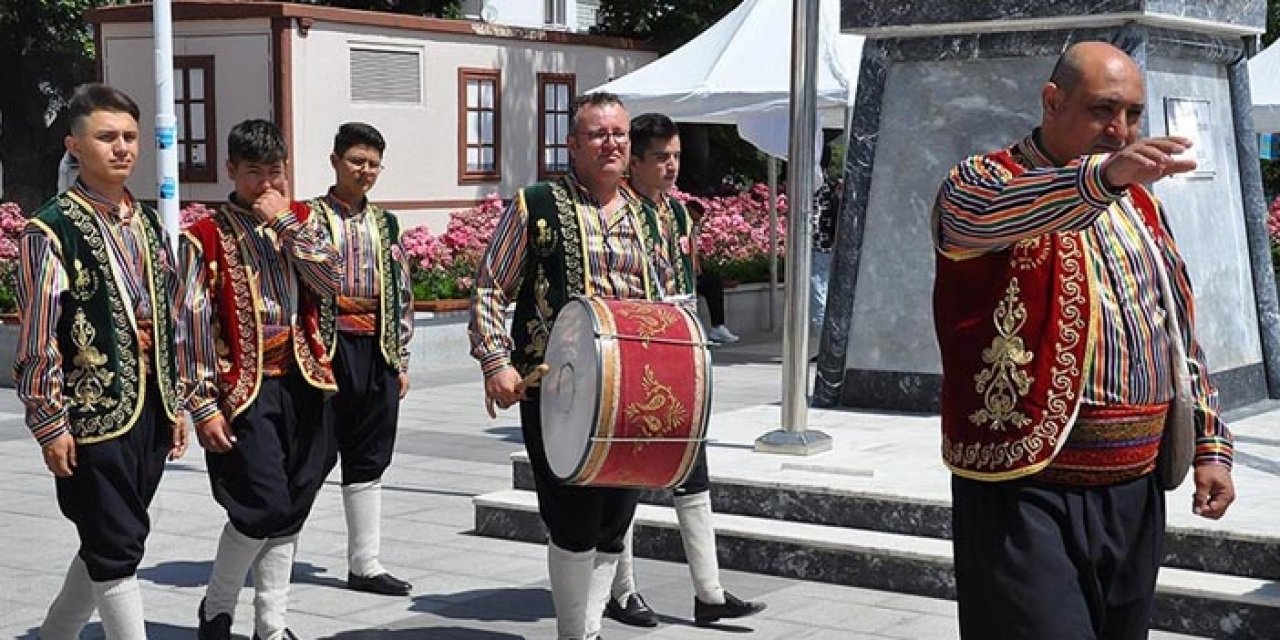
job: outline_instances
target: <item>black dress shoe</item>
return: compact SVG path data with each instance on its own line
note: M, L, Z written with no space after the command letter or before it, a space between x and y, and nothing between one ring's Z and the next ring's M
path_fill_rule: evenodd
M605 608L605 616L627 625L639 627L656 627L659 622L657 615L639 593L631 593L624 604L620 604L615 598L610 597Z
M206 620L205 611L205 599L201 600L198 611L198 621L197 640L231 640L231 634L232 618L230 614L224 613L216 615L212 620Z
M703 625L715 622L721 619L741 618L753 615L765 610L766 605L762 603L743 601L725 590L724 595L725 600L724 604L708 604L703 602L695 596L694 610L695 624Z
M353 590L384 595L401 596L409 595L413 585L407 582L394 577L389 572L385 572L369 578L348 573L347 588Z
M290 629L286 628L282 637L282 640L298 640L298 637ZM261 640L260 636L256 632L253 636L253 640Z

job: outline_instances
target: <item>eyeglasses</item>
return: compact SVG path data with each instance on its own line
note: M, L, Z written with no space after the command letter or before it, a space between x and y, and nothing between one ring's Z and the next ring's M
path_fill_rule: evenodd
M629 139L629 131L619 130L610 131L601 129L602 130L596 130L584 132L578 132L575 134L585 136L591 143L603 144L606 139L612 139L616 145L626 143Z
M366 158L351 158L343 157L344 162L353 168L372 173L379 173L387 167L378 161Z

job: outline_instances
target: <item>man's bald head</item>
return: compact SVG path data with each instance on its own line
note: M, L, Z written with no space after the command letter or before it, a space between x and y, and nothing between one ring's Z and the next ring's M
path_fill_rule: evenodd
M1137 139L1145 104L1145 88L1140 69L1125 52L1106 42L1081 42L1071 46L1062 54L1042 92L1043 119L1040 131L1041 142L1054 160L1064 164L1080 156L1117 151Z
M1072 44L1065 50L1056 63L1049 80L1068 93L1079 86L1087 70L1094 70L1114 65L1125 67L1140 78L1141 72L1128 54L1111 44L1098 41L1088 41Z

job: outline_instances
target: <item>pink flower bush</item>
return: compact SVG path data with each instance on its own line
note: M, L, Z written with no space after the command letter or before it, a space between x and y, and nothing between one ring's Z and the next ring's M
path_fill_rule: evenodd
M11 313L16 311L17 269L19 254L18 241L27 223L27 219L18 204L10 202L0 203L0 313Z
M770 251L769 212L769 190L767 184L757 183L734 196L695 198L679 191L674 195L681 201L698 200L706 209L697 243L700 259L704 265L719 272L727 278L745 281L755 281L767 276L767 268ZM784 255L788 207L786 195L780 195L778 199L778 213L777 228L779 258Z
M180 210L180 229L186 229L196 222L211 215L213 209L199 202L192 202Z
M495 193L489 195L479 204L471 208L452 212L446 230L442 235L436 236L425 226L413 227L401 235L401 245L410 264L416 300L426 300L468 297L474 287L474 275L492 236L505 205L501 198Z

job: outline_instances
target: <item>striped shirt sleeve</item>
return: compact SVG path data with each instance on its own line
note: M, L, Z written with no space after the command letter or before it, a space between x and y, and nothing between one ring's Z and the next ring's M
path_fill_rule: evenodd
M519 288L526 257L528 215L522 205L523 199L518 197L513 199L502 215L495 229L494 235L478 267L468 329L472 356L478 360L486 378L511 365L510 354L513 344L505 326L506 307Z
M63 378L62 359L55 333L60 314L60 295L69 288L69 281L61 261L57 244L41 228L29 223L19 240L19 266L16 296L21 323L14 369L16 392L26 408L26 424L39 444L43 446L70 431L63 398Z
M945 254L959 257L1001 250L1020 241L1053 232L1085 229L1120 195L1106 188L1102 175L1102 167L1108 155L1090 155L1073 161L1062 167L1034 168L1017 176L988 156L972 156L952 169L940 189L934 211L937 248Z
M179 265L175 299L176 339L179 376L185 389L184 407L190 414L194 424L202 424L218 414L217 358L212 330L213 306L209 295L207 269L199 243L184 232L179 241Z
M1177 247L1161 208L1161 223L1166 240L1162 245L1166 264L1170 266L1171 286L1184 342L1188 347L1188 366L1192 379L1192 391L1197 402L1194 410L1196 433L1194 464L1198 466L1212 464L1232 466L1234 454L1233 447L1233 437L1228 427L1220 417L1218 392L1211 383L1203 349L1195 337L1195 324L1194 295L1186 265Z
M276 217L270 225L275 232L299 277L313 292L322 297L332 297L340 293L343 270L342 256L324 232L317 216L311 216L306 223L300 221L291 210Z

